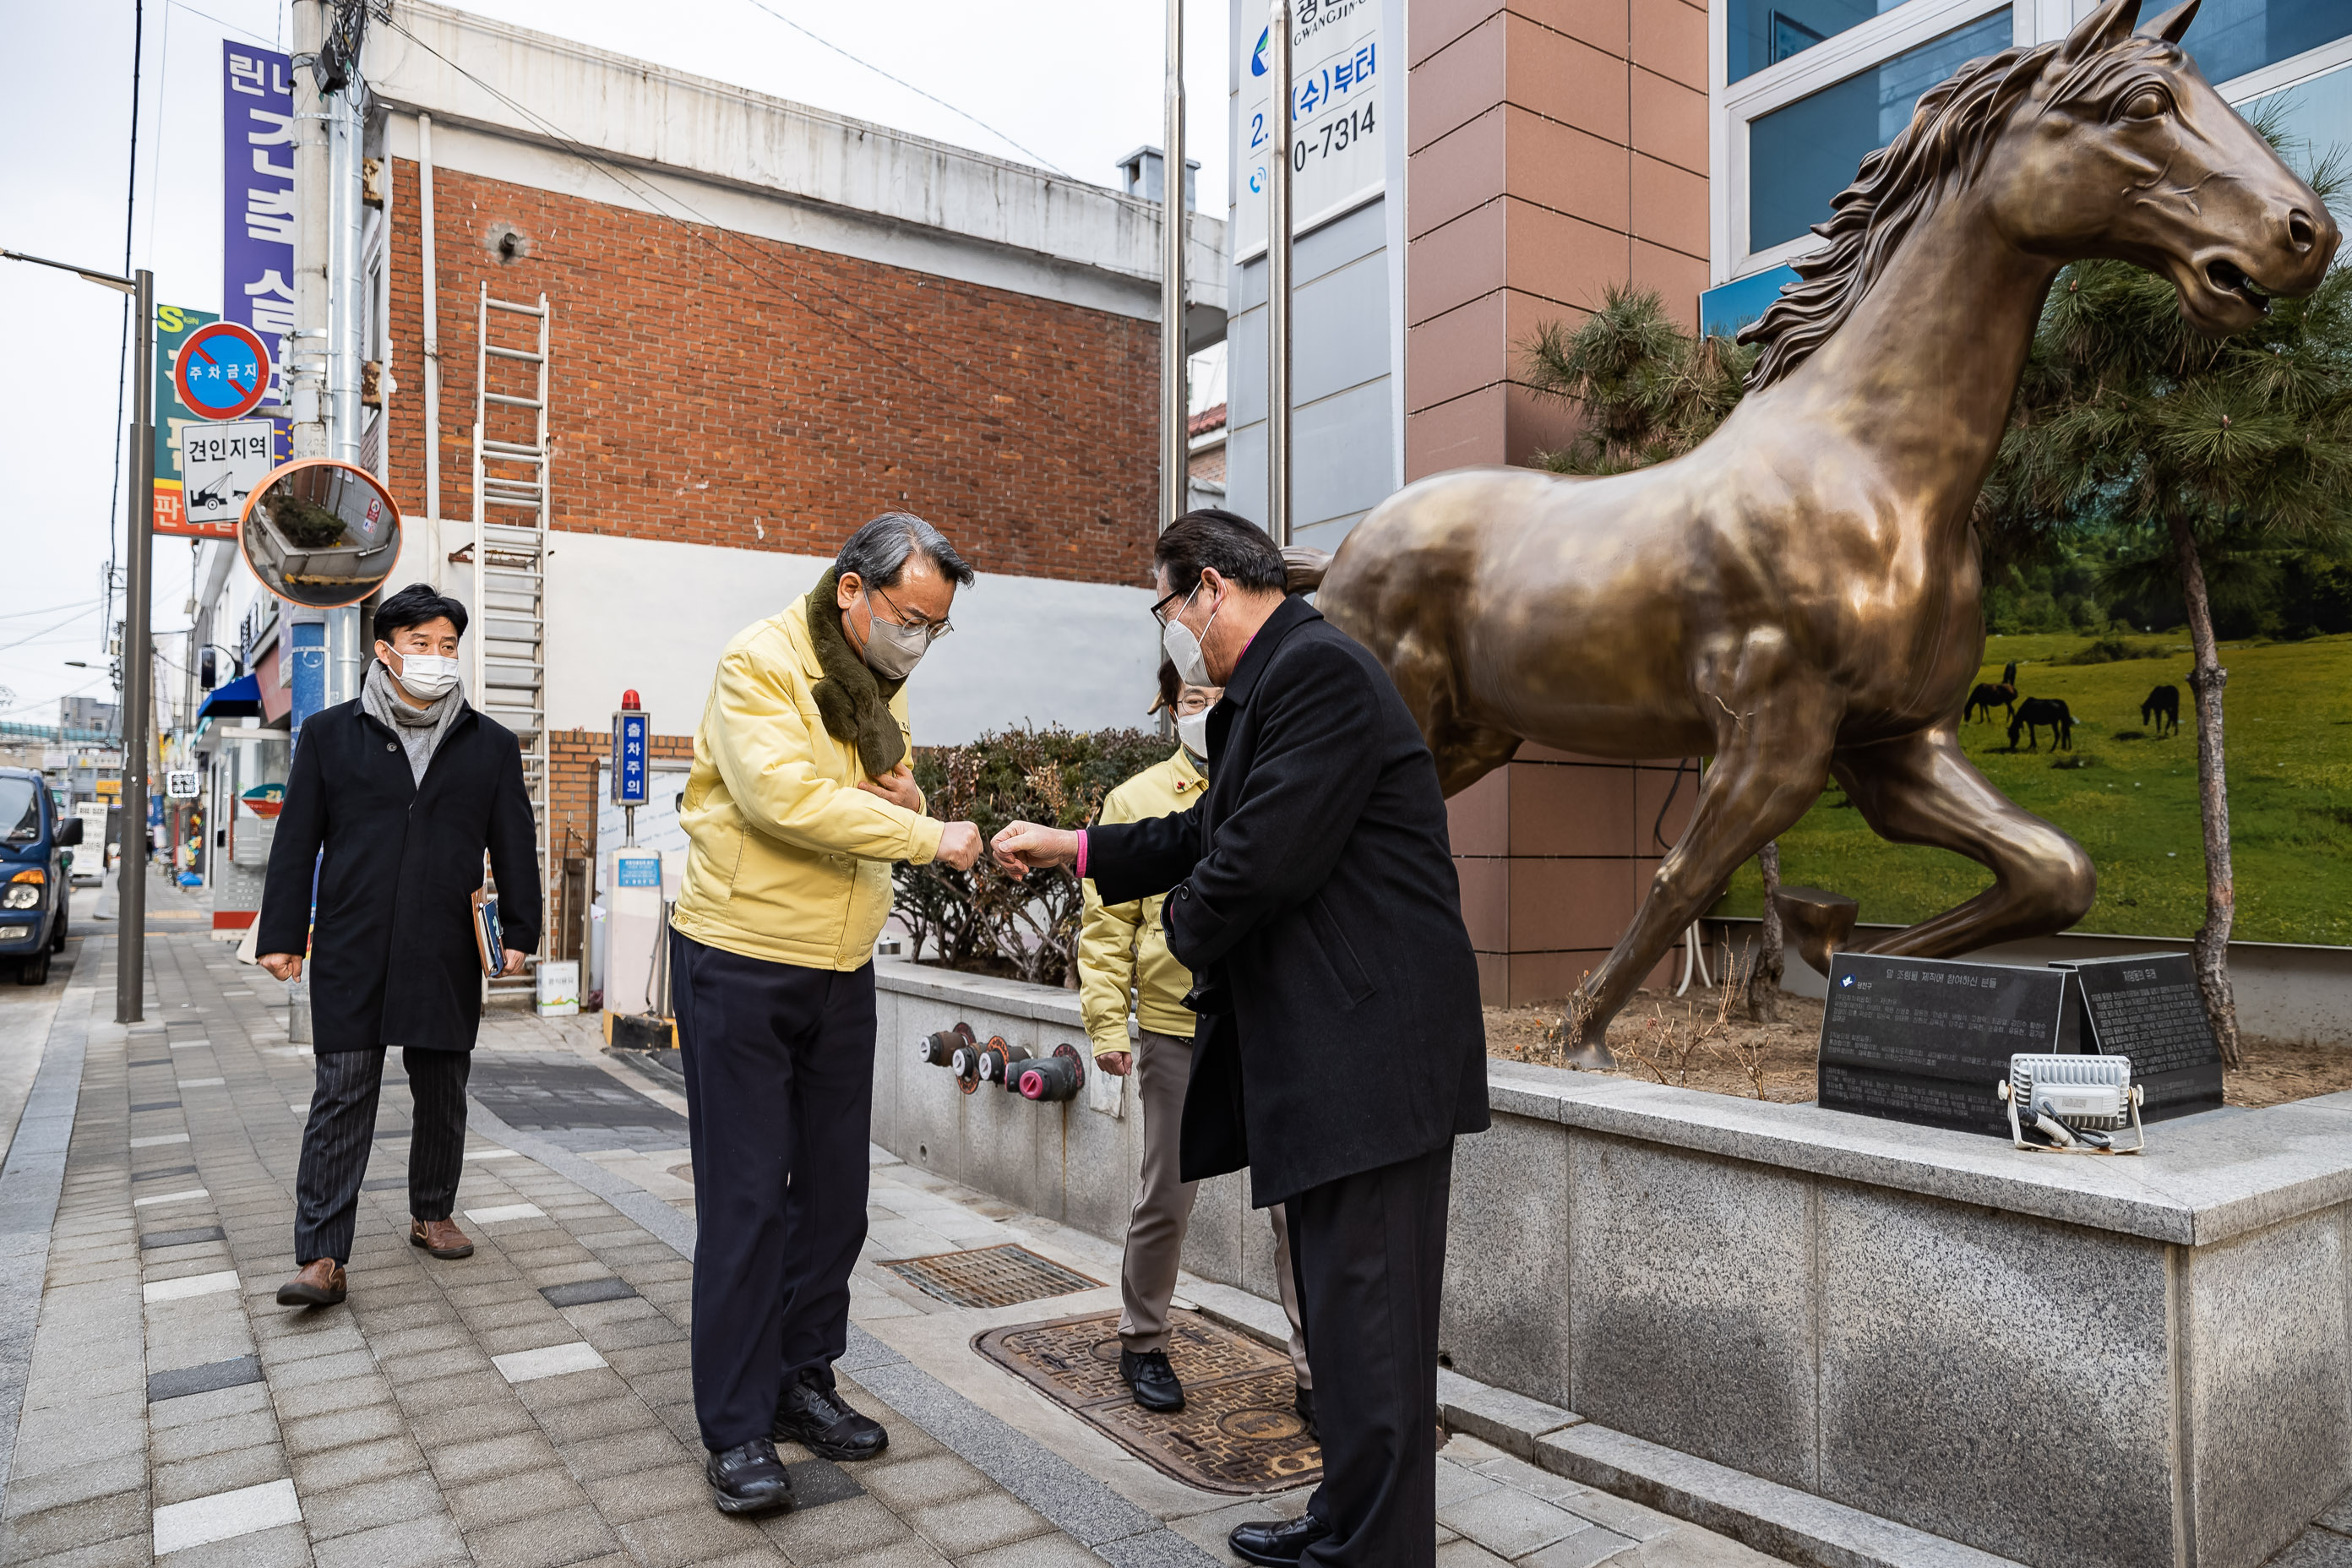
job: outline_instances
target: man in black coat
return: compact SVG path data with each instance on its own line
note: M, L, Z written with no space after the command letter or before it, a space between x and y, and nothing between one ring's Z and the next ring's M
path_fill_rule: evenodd
M463 1157L467 1079L479 1016L482 973L471 895L482 887L486 849L497 879L505 974L518 974L539 940L541 911L535 828L516 735L467 704L457 668L467 609L419 583L391 595L375 613L376 649L359 700L322 710L302 724L270 855L256 939L260 963L282 982L299 978L309 949L316 1084L298 1173L295 1275L277 1292L281 1305L322 1306L343 1300L360 1185L365 1172L387 1047L400 1046L415 1105L409 1163L411 1242L443 1259L470 1256L472 1244L451 1220Z
M1433 1561L1437 1331L1453 1138L1488 1125L1477 980L1450 853L1445 806L1433 763L1403 701L1372 656L1285 589L1285 563L1265 533L1232 513L1191 512L1161 535L1155 552L1164 647L1186 681L1225 688L1209 720L1210 789L1183 814L1074 833L1015 822L992 846L1008 870L1067 864L1113 902L1169 890L1163 916L1170 949L1196 976L1188 1005L1204 1016L1182 1118L1181 1176L1194 1181L1248 1165L1255 1206L1286 1204L1325 1462L1325 1479L1299 1521L1240 1525L1228 1541L1237 1555L1258 1564L1425 1564Z

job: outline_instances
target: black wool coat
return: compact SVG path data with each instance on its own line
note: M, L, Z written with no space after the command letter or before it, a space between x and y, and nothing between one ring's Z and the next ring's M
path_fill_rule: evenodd
M1327 1182L1426 1153L1488 1125L1484 1030L1475 960L1461 912L1444 802L1433 759L1400 695L1372 656L1299 598L1289 598L1256 633L1209 716L1210 788L1187 812L1087 830L1087 874L1108 904L1168 890L1162 914L1171 950L1196 976L1188 1004L1202 1014L1183 1115L1180 1165L1186 1181L1250 1167L1255 1205L1265 1207Z
M314 1050L324 1054L387 1046L471 1050L479 1021L481 972L469 899L482 886L485 849L496 876L505 946L530 952L538 946L541 918L535 829L516 735L468 706L441 740L419 786L399 738L354 701L325 709L304 722L270 853L256 941L257 952L309 953ZM313 863L317 868L315 930L311 925Z

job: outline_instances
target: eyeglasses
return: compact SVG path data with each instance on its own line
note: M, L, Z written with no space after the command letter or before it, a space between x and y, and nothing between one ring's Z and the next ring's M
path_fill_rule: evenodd
M1156 601L1150 607L1150 613L1154 620L1164 626L1167 623L1167 607L1171 601L1181 600L1187 604L1205 582L1203 577L1197 580L1192 589L1172 591Z
M933 623L917 615L911 617L890 599L886 591L877 586L871 589L872 594L890 608L895 623L904 630L921 630L931 642L950 633L954 629L950 622L945 618Z

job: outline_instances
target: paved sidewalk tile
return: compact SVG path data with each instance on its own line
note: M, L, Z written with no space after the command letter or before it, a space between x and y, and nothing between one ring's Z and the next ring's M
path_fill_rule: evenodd
M0 1562L364 1568L470 1563L495 1568L668 1568L727 1563L875 1568L1082 1568L1085 1563L1215 1565L1232 1521L1297 1511L1297 1492L1248 1501L1187 1492L1118 1455L1083 1467L1033 1435L1059 1418L1008 1383L992 1415L866 1333L929 1318L960 1352L976 1326L874 1268L875 1258L1023 1241L1111 1279L1117 1250L923 1173L883 1163L873 1173L872 1238L852 1284L853 1354L840 1368L843 1394L890 1427L890 1450L865 1465L834 1464L783 1443L799 1504L790 1514L751 1521L712 1508L693 1405L690 1327L694 1188L682 1098L656 1067L623 1066L604 1055L592 1019L551 1020L494 1007L471 1070L478 1091L457 1206L477 1246L470 1258L441 1261L409 1245L406 1170L411 1103L397 1052L390 1057L341 1306L281 1309L274 1290L293 1269L294 1190L315 1059L286 1038L283 989L218 943L173 929L160 912L199 908L159 879L151 881L149 1023L129 1028L88 1021L112 987L111 939L83 936L70 977L80 1073L61 1175L0 1517ZM1441 1458L1443 1567L1586 1568L1621 1552L1729 1565L1743 1549L1457 1440ZM1057 1442L1074 1455L1108 1447L1070 1417ZM957 1361L953 1379L996 1375Z

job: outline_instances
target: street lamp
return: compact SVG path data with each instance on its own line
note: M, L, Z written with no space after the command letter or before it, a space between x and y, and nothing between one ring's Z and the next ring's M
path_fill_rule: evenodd
M68 271L89 282L132 296L139 325L134 369L135 426L133 481L128 516L127 647L122 689L124 756L121 783L123 858L118 879L119 938L115 1022L140 1023L143 1016L145 864L149 710L152 673L151 598L153 474L153 405L154 310L152 272L142 268L128 278L0 247L0 258ZM134 866L126 853L134 830L142 845L142 858Z

